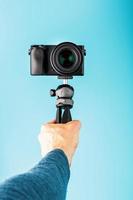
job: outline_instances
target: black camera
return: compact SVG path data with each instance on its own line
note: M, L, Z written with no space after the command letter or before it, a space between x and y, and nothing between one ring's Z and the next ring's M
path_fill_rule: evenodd
M71 78L74 76L83 76L84 74L84 57L86 54L85 50L83 45L77 45L73 43L69 42L64 42L57 45L32 45L29 51L30 59L30 69L31 75L55 75L59 77L60 78Z

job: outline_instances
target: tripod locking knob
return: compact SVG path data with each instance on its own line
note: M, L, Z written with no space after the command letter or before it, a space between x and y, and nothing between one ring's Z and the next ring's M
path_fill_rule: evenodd
M50 96L52 97L56 96L56 90L55 89L51 89L50 92Z

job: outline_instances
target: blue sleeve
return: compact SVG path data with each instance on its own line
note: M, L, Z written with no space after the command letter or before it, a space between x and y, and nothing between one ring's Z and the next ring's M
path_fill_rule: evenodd
M69 179L70 175L70 171L68 161L66 156L63 151L59 149L55 149L47 154L35 167L26 173L19 175L16 176L7 180L3 183L0 186L0 200L65 200L66 196L67 186Z

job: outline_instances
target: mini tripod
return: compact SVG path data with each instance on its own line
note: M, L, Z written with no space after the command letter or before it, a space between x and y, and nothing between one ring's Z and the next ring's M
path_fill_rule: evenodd
M55 96L57 97L56 102L57 111L56 112L56 123L66 123L70 121L72 121L71 113L70 110L73 106L74 102L72 99L72 98L74 94L74 88L71 86L67 84L67 80L64 80L64 84L58 86L56 90L55 89L51 89L50 92L50 94L52 97Z

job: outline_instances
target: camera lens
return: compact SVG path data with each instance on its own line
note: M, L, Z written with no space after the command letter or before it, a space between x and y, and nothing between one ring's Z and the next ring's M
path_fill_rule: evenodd
M68 68L72 66L73 66L74 62L75 64L76 58L76 57L72 51L68 49L64 49L66 50L62 50L59 55L59 62L61 66L62 64L62 67L67 68Z
M70 75L72 76L77 72L81 65L83 57L81 52L77 45L74 44L69 42L64 42L66 43L62 43L56 46L51 53L50 57L50 61L53 68L57 73L63 76L66 75Z

